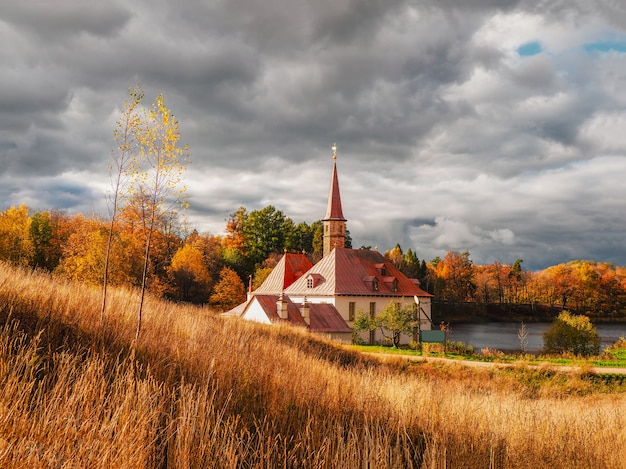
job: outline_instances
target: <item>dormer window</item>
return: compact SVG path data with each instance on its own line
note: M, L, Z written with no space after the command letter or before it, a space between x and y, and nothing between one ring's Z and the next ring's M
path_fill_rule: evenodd
M309 289L317 288L324 280L322 276L319 274L313 273L306 276L306 287Z
M392 283L392 290L393 292L397 292L398 290L398 283L397 279L394 279Z
M379 283L377 278L374 278L372 281L372 290L374 291L378 291L379 289Z

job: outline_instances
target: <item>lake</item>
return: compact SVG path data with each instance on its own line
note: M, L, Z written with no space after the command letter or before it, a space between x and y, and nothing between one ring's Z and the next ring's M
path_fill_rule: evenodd
M476 352L480 352L481 349L486 348L509 351L520 350L520 341L517 335L522 323L495 323L457 324L451 323L450 328L450 334L449 339L455 342L459 341L473 346ZM601 338L601 351L622 337L626 337L626 324L600 324L595 326ZM550 323L527 323L526 327L528 334L527 352L540 352L543 348L543 335L550 326Z

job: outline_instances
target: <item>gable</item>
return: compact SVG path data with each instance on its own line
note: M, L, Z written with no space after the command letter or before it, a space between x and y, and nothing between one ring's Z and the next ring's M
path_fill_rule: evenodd
M265 280L261 286L255 290L255 293L264 294L280 294L282 291L304 275L313 265L304 254L292 254L288 253L283 255L279 262Z
M287 306L287 319L281 319L277 310L277 303L279 299L279 295L254 295L249 302L244 312L241 316L244 319L269 324L283 321L291 323L295 325L306 326L304 319L302 317L299 309L288 297L284 296L283 300Z

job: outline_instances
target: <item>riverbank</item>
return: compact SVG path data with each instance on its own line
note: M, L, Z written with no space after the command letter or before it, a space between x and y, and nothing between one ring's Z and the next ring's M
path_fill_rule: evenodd
M432 319L434 324L439 324L442 320L446 323L477 323L500 322L531 323L552 322L564 308L537 304L506 304L458 303L436 301L432 302ZM619 323L626 324L626 314L615 313L608 315L598 315L568 307L567 309L576 314L586 314L594 324Z
M492 349L517 353L521 352L522 346L519 336L522 322L480 322L478 323L449 323L448 339L454 343L461 342L467 345L471 345L478 353L483 349ZM524 323L526 334L525 352L539 353L543 351L544 343L543 339L545 332L550 328L551 322ZM626 337L626 324L622 323L614 324L597 324L596 328L601 340L600 349L603 350L610 346L622 337Z
M399 354L371 353L366 352L367 356L373 356L383 362L399 358L417 362L464 366L472 368L516 368L520 369L524 368L559 373L588 373L608 375L626 375L626 364L622 367L610 367L590 366L586 363L582 363L575 365L566 365L554 364L536 359L525 360L521 359L508 362L506 361L482 361L460 358L450 358L439 356L422 356ZM621 391L626 393L626 387Z

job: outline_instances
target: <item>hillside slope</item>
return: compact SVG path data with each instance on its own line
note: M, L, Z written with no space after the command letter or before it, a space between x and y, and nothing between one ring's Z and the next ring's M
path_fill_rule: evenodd
M368 461L375 468L463 467L606 468L624 467L626 441L624 401L620 396L562 397L529 400L518 390L488 385L488 379L446 381L433 369L415 370L402 362L381 365L301 331L282 327L270 327L217 316L205 309L149 299L139 343L132 347L137 299L133 291L112 290L104 323L100 324L100 291L0 264L0 467L253 468L294 467L361 468Z

